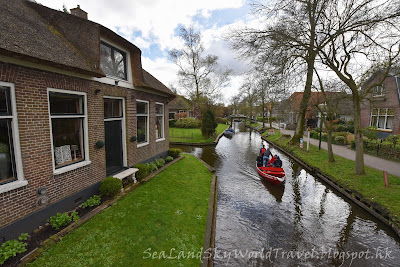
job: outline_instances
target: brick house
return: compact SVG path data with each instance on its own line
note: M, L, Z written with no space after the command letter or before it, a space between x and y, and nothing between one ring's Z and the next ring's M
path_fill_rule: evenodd
M149 161L167 154L169 148L168 123L168 104L176 95L149 73L141 68L141 50L119 35L101 25L88 20L87 13L79 8L72 9L70 14L48 8L30 1L18 0L10 1L0 0L0 151L0 241L16 237L22 232L30 232L57 212L64 212L72 209L97 192L99 182L109 175L114 175L138 163Z
M169 119L173 120L174 119L176 120L182 118L188 117L192 117L193 115L193 102L183 96L179 95L176 95L175 99L172 100L169 104Z
M361 107L361 128L372 126L375 126L381 133L382 138L390 134L394 134L396 135L400 133L400 77L389 73L389 75L380 86L375 86L368 95L368 101L364 101ZM378 72L372 75L363 88L366 88L381 79L382 73Z

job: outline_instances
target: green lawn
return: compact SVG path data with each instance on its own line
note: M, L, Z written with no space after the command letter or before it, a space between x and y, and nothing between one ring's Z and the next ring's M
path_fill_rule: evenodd
M200 259L182 259L178 259L179 252L183 251L185 258L189 252L197 253L201 250L204 239L210 187L212 176L206 167L193 156L185 154L185 158L164 170L149 182L141 186L116 202L113 206L108 208L68 235L41 255L32 265L37 266L196 266L200 265ZM166 259L172 250L171 258L175 257L175 259ZM161 259L158 258L161 252ZM151 258L155 255L155 259Z
M355 162L335 155L335 163L328 162L328 153L325 149L318 150L318 147L310 144L310 148L308 153L305 149L301 150L298 145L294 146L288 146L289 138L282 138L278 140L272 135L269 139L285 149L309 165L317 168L345 187L358 192L364 196L364 198L377 203L388 210L399 221L395 224L400 227L400 178L392 175L388 175L389 181L389 188L385 187L383 176L383 172L369 167L365 166L366 175L354 175Z
M212 137L208 139L206 139L202 136L201 129L197 128L196 129L178 128L174 128L170 127L169 130L170 141L173 142L195 143L207 143L215 141L215 137ZM217 135L221 133L226 129L228 128L228 125L224 124L218 124L217 128L216 129Z

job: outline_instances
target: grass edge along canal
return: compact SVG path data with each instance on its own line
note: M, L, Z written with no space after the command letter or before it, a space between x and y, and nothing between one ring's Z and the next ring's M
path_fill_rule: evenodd
M200 258L204 239L212 174L203 163L193 156L185 154L184 158L166 169L151 180L120 199L111 206L97 215L77 229L66 236L58 243L52 246L29 266L189 266L199 266ZM178 253L183 253L180 258Z
M400 229L400 177L388 174L389 184L388 188L385 187L382 171L365 166L366 175L358 175L354 174L355 162L351 160L335 155L335 162L328 162L328 151L323 149L319 150L317 146L311 145L308 152L304 149L300 149L299 145L293 146L289 145L290 138L286 138L277 130L275 130L275 135L268 136L268 130L261 135L308 165L318 170L326 177L354 193L358 193L375 208L380 210L384 217Z
M194 143L210 143L214 142L215 137L212 137L208 139L206 139L202 136L201 129L199 128L179 128L171 127L170 126L169 131L170 142ZM227 129L228 125L224 124L218 124L217 128L216 129L216 134L217 136L221 133L226 129Z

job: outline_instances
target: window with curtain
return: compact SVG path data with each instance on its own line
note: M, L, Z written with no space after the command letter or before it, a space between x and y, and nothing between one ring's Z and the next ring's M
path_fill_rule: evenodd
M55 169L59 168L85 160L84 141L84 125L86 122L86 115L84 111L85 96L80 94L59 92L55 91L49 91L49 99L51 123Z
M163 139L164 137L164 105L161 103L156 103L156 139Z
M372 109L371 111L370 126L376 127L379 129L387 130L391 130L393 128L394 110L394 109L385 108L382 108L378 109Z
M147 101L137 100L137 105L136 109L137 115L137 141L138 145L148 144L149 140L148 136L149 122L149 102Z

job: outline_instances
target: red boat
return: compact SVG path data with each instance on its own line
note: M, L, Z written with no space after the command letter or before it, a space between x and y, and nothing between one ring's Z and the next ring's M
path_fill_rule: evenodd
M285 180L285 173L283 169L284 168L272 167L263 167L259 160L257 160L256 166L258 173L268 181L274 184L278 185L284 182Z

